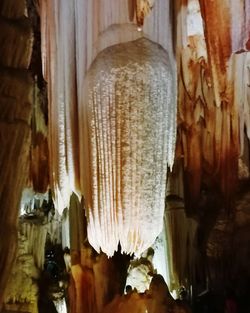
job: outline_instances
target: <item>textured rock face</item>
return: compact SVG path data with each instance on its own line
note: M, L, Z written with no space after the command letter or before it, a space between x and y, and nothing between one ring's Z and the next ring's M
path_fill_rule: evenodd
M29 149L31 142L30 120L31 114L31 102L30 95L32 88L32 84L29 79L29 75L25 72L14 70L7 73L3 70L0 86L1 97L5 99L0 103L1 111L4 115L4 119L0 119L0 130L1 134L0 139L1 151L0 155L1 171L1 181L5 183L0 186L1 215L0 219L1 237L0 241L4 240L0 245L0 268L4 269L4 273L8 273L8 269L12 262L16 238L16 225L22 189L28 178L29 166L28 158L29 156ZM4 274L0 280L0 290L2 290L6 278ZM9 242L5 240L4 238L9 238Z
M167 52L158 45L145 39L139 40L109 47L99 54L91 67L86 79L86 103L80 112L80 133L83 139L80 143L80 150L83 160L80 166L81 181L86 203L88 226L88 240L97 251L101 250L111 257L116 250L120 241L122 251L129 253L135 253L139 255L151 245L162 230L165 201L167 166L172 167L174 158L176 131L176 109L174 76Z
M33 41L33 34L31 25L29 20L27 17L23 17L17 20L11 20L0 18L0 26L2 30L0 45L1 65L17 68L28 69L30 62L32 53Z
M13 309L18 308L18 306L23 306L27 305L27 309L33 309L29 312L35 313L37 312L38 290L37 279L39 278L40 272L35 264L33 255L29 253L29 247L28 249L29 242L26 236L19 234L18 246L16 259L14 264L13 269L9 278L7 287L5 293L4 303L5 309L9 307Z
M27 15L27 11L26 2L25 0L15 1L17 0L10 0L8 1L1 1L0 8L0 15L6 18L15 19L21 18Z
M45 249L48 238L50 239L50 244L55 245L59 245L61 241L61 232L60 234L61 225L59 220L56 215L49 219L48 214L44 215L43 207L38 205L38 199L35 200L36 210L33 208L26 208L27 212L19 218L17 250L15 261L12 268L4 295L4 309L13 311L18 310L33 313L38 313L39 299L44 299L50 291L51 282L48 280L44 291L41 287L41 281L49 272L47 267L45 267ZM27 205L32 201L27 201ZM44 272L44 267L47 270Z
M33 81L27 70L31 57L32 47L32 34L31 27L25 17L26 9L23 1L1 1L0 10L1 14L0 21L1 28L0 41L0 52L1 56L0 67L0 162L1 165L0 176L1 183L0 188L0 198L1 206L0 213L0 289L0 307L1 307L3 292L15 254L15 250L17 239L17 232L16 228L19 205L22 189L28 178L29 166L28 159L31 140L31 132L30 128L32 107L32 97Z

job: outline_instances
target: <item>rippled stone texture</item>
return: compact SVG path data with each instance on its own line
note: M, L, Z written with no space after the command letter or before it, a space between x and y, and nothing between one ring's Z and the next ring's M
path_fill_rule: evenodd
M167 171L167 166L173 166L176 131L176 113L175 86L172 71L167 52L159 46L146 39L140 39L136 41L117 45L108 48L98 55L87 76L86 83L86 104L81 113L85 122L81 125L80 133L84 134L84 141L80 141L81 153L85 157L81 166L81 175L84 192L86 198L88 225L88 240L98 252L100 249L111 256L117 248L119 240L123 251L130 253L135 252L139 254L151 245L162 229Z

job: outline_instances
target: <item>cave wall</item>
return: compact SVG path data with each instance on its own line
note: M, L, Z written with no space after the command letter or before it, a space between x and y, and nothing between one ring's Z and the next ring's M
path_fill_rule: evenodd
M1 274L0 283L0 308L2 303L4 291L15 256L17 241L17 226L22 192L25 187L30 187L36 192L46 192L48 184L48 152L47 139L45 87L41 78L41 64L39 36L40 32L40 25L35 5L26 0L16 1L4 1L0 2L0 26L1 30L0 41L0 140L1 150L0 154L1 174L0 199L1 203L0 232L0 270Z
M0 231L0 298L0 308L3 300L3 291L6 285L11 267L14 260L17 241L17 223L19 204L23 187L27 181L29 170L29 149L31 141L31 131L30 127L31 123L33 82L32 78L28 70L31 58L33 41L33 37L32 28L27 17L27 10L25 1L1 1L0 8L0 25L1 29L0 40L0 112L0 144L1 148L0 157L1 171L0 200L1 204Z

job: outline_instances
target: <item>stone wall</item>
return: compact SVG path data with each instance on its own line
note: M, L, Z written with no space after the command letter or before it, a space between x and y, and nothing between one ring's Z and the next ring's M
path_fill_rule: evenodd
M26 4L24 0L3 0L0 4L0 26L1 30L0 37L0 148L0 227L0 309L1 307L3 294L15 255L17 238L17 221L19 205L22 189L27 180L27 176L29 169L29 154L31 139L31 128L30 130L32 107L33 81L28 69L31 60L33 41L33 34L31 25L27 16Z

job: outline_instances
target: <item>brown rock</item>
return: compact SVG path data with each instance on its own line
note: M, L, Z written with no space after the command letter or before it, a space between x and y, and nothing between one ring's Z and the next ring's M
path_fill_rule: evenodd
M11 123L18 120L21 121L30 122L31 114L32 97L33 89L33 82L31 77L29 73L25 70L6 69L0 68L0 121L3 121Z
M22 17L26 15L26 1L24 0L1 0L0 5L0 15L5 17L7 18L11 18L13 19Z
M27 69L29 66L31 58L33 43L33 35L32 28L30 22L27 18L23 18L18 20L9 20L5 18L0 18L0 27L1 31L0 36L0 56L1 54L0 64L3 66L17 68L22 68Z

